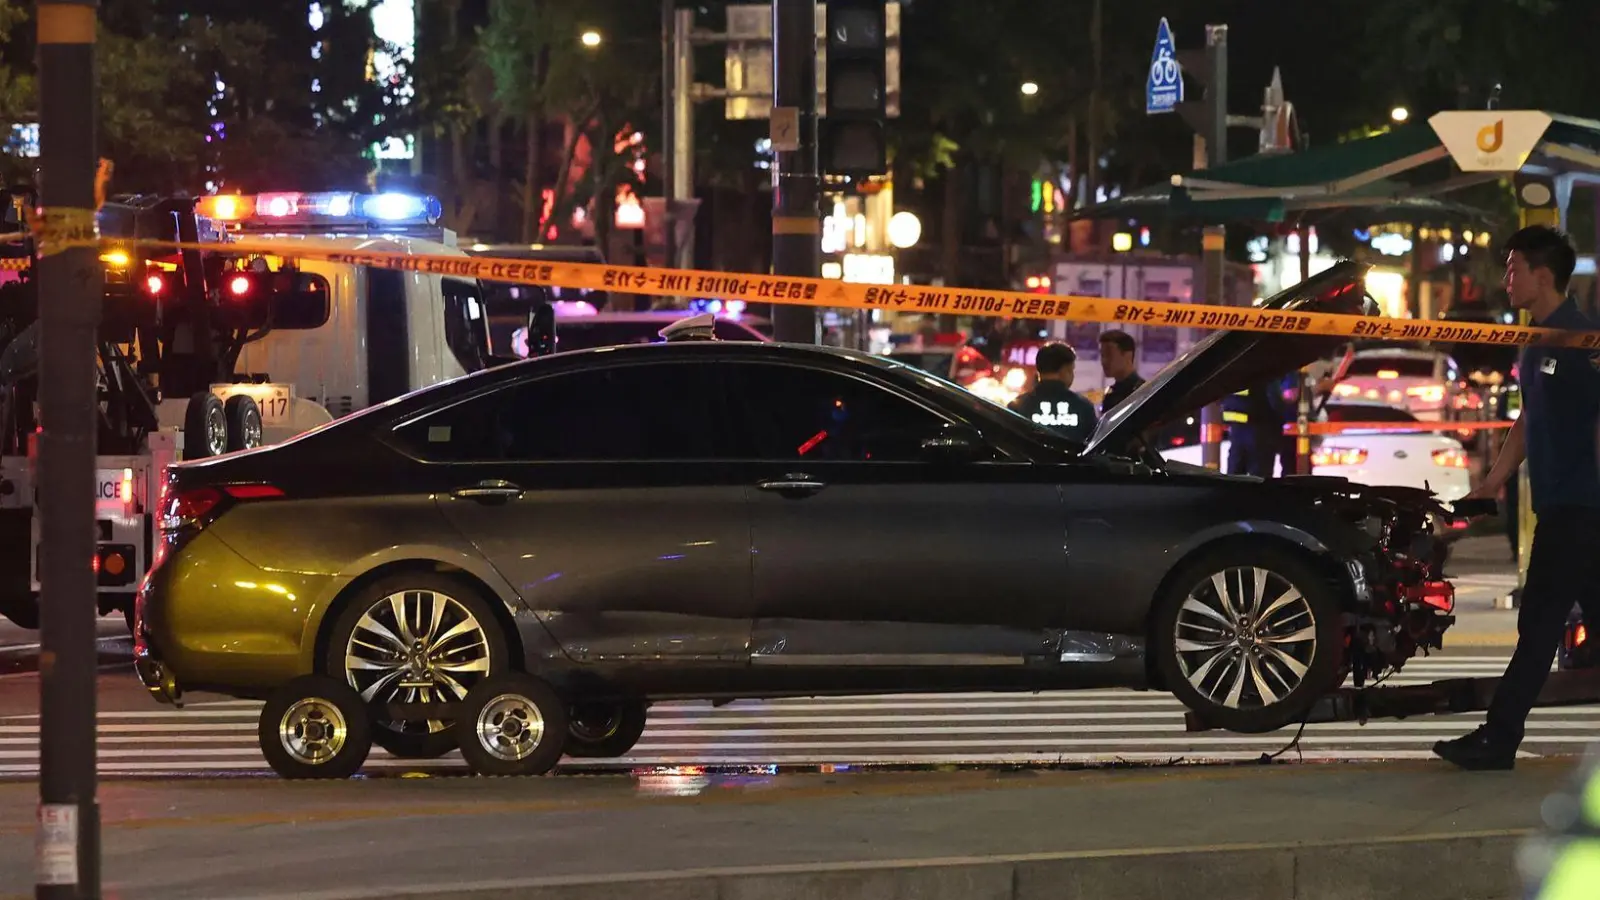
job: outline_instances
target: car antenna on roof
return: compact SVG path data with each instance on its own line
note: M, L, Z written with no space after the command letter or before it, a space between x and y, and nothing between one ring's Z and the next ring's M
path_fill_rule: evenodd
M678 320L659 331L658 335L667 342L688 341L717 341L714 330L716 320L714 314L706 313Z

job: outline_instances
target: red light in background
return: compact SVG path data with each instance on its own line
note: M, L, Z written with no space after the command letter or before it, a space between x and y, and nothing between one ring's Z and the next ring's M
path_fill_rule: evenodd
M232 294L236 296L242 296L248 293L251 285L249 277L242 275L236 275L229 282L229 289Z
M145 284L147 292L153 295L160 295L163 291L165 287L164 279L158 274L151 274L146 279Z

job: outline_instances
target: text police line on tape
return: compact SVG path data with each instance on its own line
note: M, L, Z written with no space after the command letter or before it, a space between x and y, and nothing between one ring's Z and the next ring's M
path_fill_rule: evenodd
M995 316L1285 334L1316 335L1395 341L1427 341L1507 345L1547 344L1600 350L1600 331L1572 331L1525 326L1458 323L1339 314L1297 312L1158 301L1051 295L1017 291L947 289L938 287L849 283L831 279L560 262L377 251L349 251L307 246L299 242L243 239L220 244L137 240L138 246L296 258L509 283L640 294L687 295L711 299L922 313Z

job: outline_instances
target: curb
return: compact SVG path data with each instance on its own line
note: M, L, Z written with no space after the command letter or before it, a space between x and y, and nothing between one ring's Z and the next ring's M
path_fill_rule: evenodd
M897 897L925 900L1058 900L1065 897L1112 898L1119 900L1200 900L1213 897L1237 900L1509 900L1523 895L1515 855L1532 830L1520 829L1361 840L1076 852L1062 853L704 869L470 883L457 882L383 890L238 896L243 900L391 900L426 897L436 900L599 900L620 897L649 897L653 900L862 900Z

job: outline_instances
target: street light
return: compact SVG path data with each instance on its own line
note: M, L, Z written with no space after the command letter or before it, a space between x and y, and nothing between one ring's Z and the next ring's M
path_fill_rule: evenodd
M1029 81L1021 84L1020 89L1022 94L1028 96L1032 96L1037 94L1039 90L1039 86L1035 82Z
M1391 111L1391 118L1394 122L1403 123L1409 119L1409 110L1403 106L1396 106Z
M898 249L907 249L915 245L920 238L922 229L919 219L913 212L902 210L891 216L887 228L887 235L891 244Z
M592 30L582 32L581 41L584 47L593 48L599 47L602 42L602 36L598 31Z

